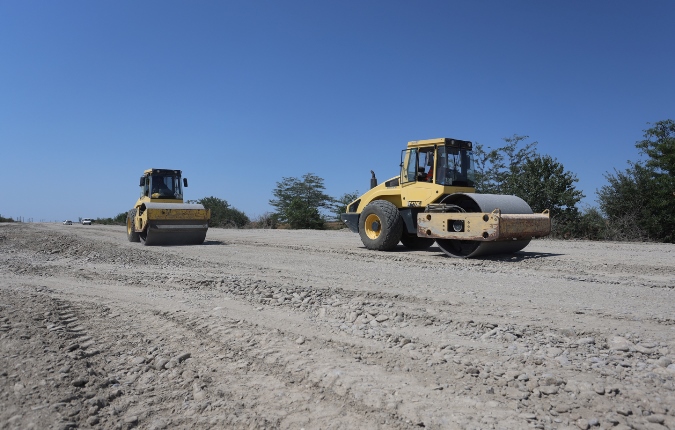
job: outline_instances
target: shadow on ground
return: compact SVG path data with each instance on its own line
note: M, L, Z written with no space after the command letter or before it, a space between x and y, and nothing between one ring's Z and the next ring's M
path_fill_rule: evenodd
M565 254L555 253L539 252L519 251L518 252L509 254L496 254L472 258L469 260L487 260L492 261L515 262L523 261L532 259L536 259L560 256ZM391 251L387 251L390 253L401 253L418 252L423 251L436 254L434 257L452 258L463 259L458 257L451 257L444 253L439 247L435 245L425 250L412 250L404 246L399 244L396 248ZM362 249L366 249L365 247L361 247Z

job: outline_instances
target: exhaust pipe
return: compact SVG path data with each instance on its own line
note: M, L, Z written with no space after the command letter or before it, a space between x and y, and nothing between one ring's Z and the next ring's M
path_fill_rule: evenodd
M371 170L370 188L372 189L373 188L377 186L377 180L374 171Z

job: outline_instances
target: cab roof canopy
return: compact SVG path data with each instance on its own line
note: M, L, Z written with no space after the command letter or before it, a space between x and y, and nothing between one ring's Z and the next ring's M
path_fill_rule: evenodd
M165 169L152 168L144 171L144 175L175 175L180 176L181 174L181 170Z
M472 149L472 142L450 138L434 138L436 139L431 139L412 141L408 142L408 148L413 148L426 147L440 145L448 145L465 149Z

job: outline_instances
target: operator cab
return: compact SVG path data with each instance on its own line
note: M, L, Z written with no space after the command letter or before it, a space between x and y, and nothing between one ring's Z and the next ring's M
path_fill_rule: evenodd
M401 184L416 182L427 182L445 186L468 187L474 187L475 173L471 142L445 138L409 142L407 149L402 151L401 166Z
M181 180L181 170L152 169L145 172L145 175L140 178L141 197L148 197L152 199L156 199L183 200L183 195L182 186L187 186L187 179Z

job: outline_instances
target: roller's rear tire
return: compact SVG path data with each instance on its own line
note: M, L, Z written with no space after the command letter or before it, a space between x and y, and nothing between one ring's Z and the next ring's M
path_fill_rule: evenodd
M368 204L359 217L359 233L362 241L367 249L383 251L389 251L395 248L401 239L403 228L403 221L396 206L388 201L381 200L377 200Z
M150 226L148 225L144 231L140 233L139 234L140 242L145 246L150 246L155 244L151 233Z
M134 222L135 217L136 213L136 209L131 209L127 214L126 224L127 230L127 237L130 242L139 242L140 240L139 234L135 231Z
M422 250L427 249L433 245L436 240L429 238L420 237L404 232L400 240L403 245L409 249L414 250Z

